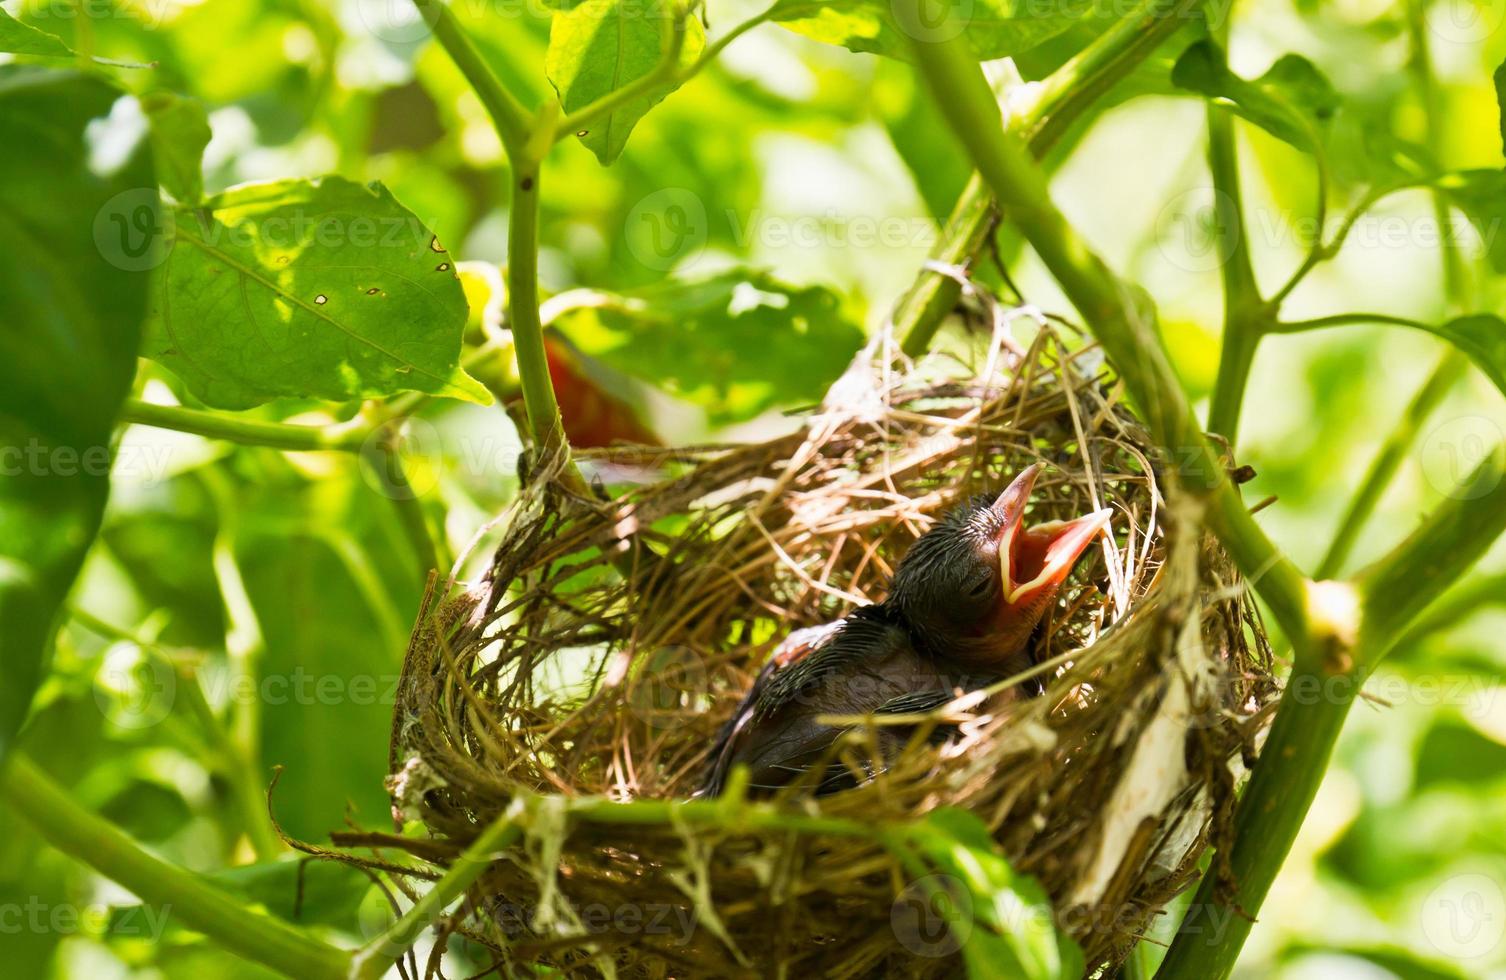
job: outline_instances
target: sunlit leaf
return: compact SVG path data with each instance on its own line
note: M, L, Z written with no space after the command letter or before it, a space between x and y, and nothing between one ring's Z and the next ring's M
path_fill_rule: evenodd
M704 49L704 31L698 19L691 15L678 22L672 16L676 6L670 2L640 2L636 0L587 0L553 15L545 68L566 112L576 111L654 72L661 59L665 37L676 29L684 32L677 64L681 67L691 65ZM628 101L592 123L580 138L604 165L612 163L621 153L634 126L654 106L679 85L671 78L645 95Z
M0 9L0 52L26 55L69 58L74 56L74 52L59 38L15 19L3 9Z
M1081 976L1084 967L1082 952L1069 938L1058 934L1053 918L1053 904L1035 879L1016 873L998 850L981 819L971 811L948 807L931 812L925 822L926 831L914 836L918 850L944 875L963 884L967 890L973 922L961 950L971 978L1028 978L1032 980L1064 980Z
M1063 32L1092 11L1096 0L1062 0L1046 4L1029 0L978 0L956 3L950 19L943 17L943 5L921 4L915 8L882 0L839 0L833 3L814 3L809 0L780 0L775 5L771 19L804 36L855 51L908 59L914 42L950 39L959 31L966 34L978 58L988 60L1019 54Z
M128 230L115 220L139 208L154 210L158 199L147 150L130 135L89 127L108 115L122 93L103 79L67 72L0 66L0 180L0 333L0 443L9 459L25 460L0 479L0 672L0 756L21 724L41 675L57 614L100 523L108 487L111 427L134 374L140 326L147 307L146 269L115 248Z
M1311 62L1297 55L1284 55L1261 77L1251 82L1229 71L1222 50L1210 41L1201 41L1187 48L1171 73L1174 84L1212 99L1285 142L1311 152L1319 149L1322 127L1338 108L1340 100L1332 86Z
M159 183L181 203L196 204L203 195L202 159L211 134L204 107L199 101L167 92L158 92L141 98L142 107L147 116Z
M246 408L280 397L311 397L340 401L413 390L485 404L490 395L457 366L467 309L452 259L427 227L378 184L364 186L329 176L317 181L292 180L242 186L208 201L203 209L177 209L168 217L172 246L156 282L151 330L144 353L171 368L205 403L222 408Z

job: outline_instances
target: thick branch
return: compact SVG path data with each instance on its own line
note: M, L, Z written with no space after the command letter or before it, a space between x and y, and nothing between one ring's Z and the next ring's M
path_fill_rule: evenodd
M1120 281L1069 225L1051 201L1045 178L1018 138L1004 131L998 108L975 60L962 40L915 45L919 65L940 107L999 201L1004 214L1020 229L1098 338L1181 476L1184 489L1204 499L1209 520L1242 570L1265 599L1284 630L1300 645L1307 642L1310 630L1304 577L1274 546L1251 517L1226 477L1220 460L1201 433L1156 330L1153 307L1144 293Z
M195 874L153 856L109 822L83 809L26 757L13 752L0 779L0 795L31 824L37 833L60 851L86 863L141 898L214 940L217 945L249 960L304 980L343 980L352 955L324 943L279 920L252 910Z

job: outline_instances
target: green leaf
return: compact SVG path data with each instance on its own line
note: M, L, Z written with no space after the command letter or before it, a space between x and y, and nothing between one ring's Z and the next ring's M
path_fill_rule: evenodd
M204 150L212 136L203 104L196 100L165 91L142 97L141 104L147 116L159 183L183 204L197 204L203 196L202 161Z
M702 405L716 424L747 419L774 406L815 402L841 373L863 341L863 331L843 315L837 295L822 287L793 287L759 271L733 270L695 281L670 281L620 295L606 305L570 312L554 322L580 349L614 367Z
M676 67L685 69L697 59L705 47L704 28L694 15L675 21L676 5L670 2L640 2L636 0L588 0L553 15L545 65L547 75L566 112L574 112L652 73L659 64L669 31L685 31ZM619 157L635 124L680 84L672 77L642 96L624 103L593 124L580 139L605 166Z
M17 20L0 8L0 52L37 56L71 58L75 56L73 51L58 37Z
M1311 62L1297 55L1284 55L1261 77L1251 82L1229 71L1222 49L1206 39L1190 46L1179 59L1172 72L1173 83L1227 106L1238 115L1284 141L1309 152L1317 152L1320 148L1323 127L1339 106L1340 100L1332 86Z
M1506 170L1475 169L1446 174L1436 180L1436 185L1468 218L1476 227L1485 246L1488 261L1497 272L1506 272L1506 237L1502 233L1506 218Z
M813 3L808 0L780 0L773 8L771 18L794 32L821 42L845 47L855 52L870 53L908 60L915 40L947 40L960 28L981 61L1017 55L1069 29L1094 9L1094 0L1061 0L1047 4L1031 0L975 0L957 3L951 20L944 20L936 7L924 6L925 17L917 19L907 5L896 5L884 0L839 0L833 3Z
M242 186L212 198L202 209L178 208L168 215L167 232L173 245L158 273L146 355L171 368L207 405L242 410L279 397L310 397L336 401L385 396L411 390L485 404L491 396L457 366L467 309L453 261L428 228L379 184L363 186L335 176L314 180L290 180Z
M1065 980L1082 976L1084 957L1076 944L1056 931L1050 899L1035 879L1015 873L998 849L980 818L970 811L947 807L932 812L913 839L921 853L941 872L963 883L969 894L973 924L961 947L970 978L1027 978L1031 980Z
M25 150L0 154L0 307L0 461L5 468L0 484L0 723L0 757L22 723L41 677L59 610L98 529L107 493L113 421L134 375L140 328L147 306L147 276L113 248L129 226L117 220L139 209L154 210L157 197L147 146L103 122L122 93L104 79L71 72L0 65L0 146Z

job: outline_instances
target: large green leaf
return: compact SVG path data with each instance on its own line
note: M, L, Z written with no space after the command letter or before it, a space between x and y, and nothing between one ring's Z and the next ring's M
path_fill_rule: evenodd
M1182 55L1173 69L1172 82L1178 86L1198 93L1228 107L1243 118L1284 141L1312 153L1320 148L1323 127L1339 106L1339 97L1329 82L1310 61L1297 55L1284 55L1261 77L1252 81L1236 75L1228 68L1223 52L1217 45L1205 40L1190 46Z
M946 40L960 32L965 33L976 55L984 61L1019 54L1067 30L1093 10L1096 0L1058 0L1046 4L1035 0L957 0L949 18L944 18L941 4L920 4L921 14L912 13L909 6L882 0L838 0L832 3L814 3L809 0L780 0L774 7L771 18L791 30L821 42L842 46L854 51L908 59L915 40Z
M970 811L944 807L930 814L914 838L920 852L951 882L960 882L968 896L958 909L970 912L972 922L960 921L950 923L962 941L961 950L970 978L1045 980L1074 980L1082 975L1084 963L1080 948L1055 928L1052 903L1037 880L1016 873L1000 853L980 818Z
M103 79L74 73L0 65L0 169L0 322L0 642L0 756L24 719L42 671L59 610L99 525L107 492L112 422L131 383L147 297L146 274L114 248L117 233L127 226L114 220L157 204L149 150L101 123L122 93Z
M662 58L663 40L673 30L684 30L678 64L683 67L693 63L705 47L704 29L698 19L690 15L677 24L672 15L674 3L633 0L588 0L553 15L545 70L566 112L576 111L652 73ZM636 122L680 84L672 79L636 99L629 100L594 123L580 138L604 165L619 157Z
M148 118L158 178L161 185L183 204L197 204L203 195L202 161L204 150L212 137L204 106L197 100L166 92L157 92L142 98L142 107Z
M704 406L713 422L723 423L746 419L774 406L818 401L864 341L862 331L843 315L838 298L824 287L794 287L759 271L731 270L711 277L688 282L670 281L621 295L609 303L572 312L554 322L586 352L619 369Z
M74 56L73 51L59 38L15 19L3 9L0 9L0 52L37 56L70 58Z
M384 396L406 389L486 404L490 395L457 365L467 310L453 261L428 228L378 184L363 186L335 176L316 180L288 180L238 187L209 200L202 209L177 209L168 215L167 230L173 245L158 274L146 354L170 368L206 403L223 408L248 408L278 397L311 397L337 401Z

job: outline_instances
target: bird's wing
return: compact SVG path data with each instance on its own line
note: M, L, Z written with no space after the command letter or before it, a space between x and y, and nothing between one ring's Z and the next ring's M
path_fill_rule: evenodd
M720 732L709 756L711 761L699 795L716 795L720 792L741 737L752 725L768 717L837 670L873 653L872 641L875 629L895 629L886 624L881 627L869 616L854 614L835 622L793 631L772 653L741 702Z

